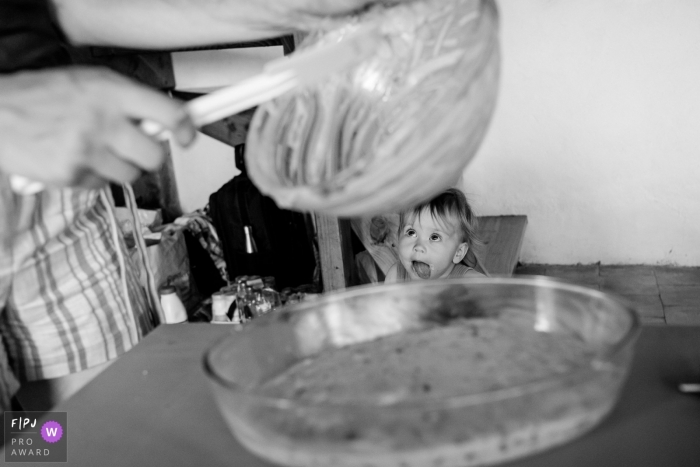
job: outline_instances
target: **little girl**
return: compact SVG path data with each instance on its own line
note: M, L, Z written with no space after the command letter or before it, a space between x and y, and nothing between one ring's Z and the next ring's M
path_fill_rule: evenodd
M458 190L453 188L447 190L429 201L401 213L398 231L398 252L399 260L387 272L385 283L433 279L464 277L484 277L485 272L471 248L480 241L476 237L476 217L473 213L464 194Z

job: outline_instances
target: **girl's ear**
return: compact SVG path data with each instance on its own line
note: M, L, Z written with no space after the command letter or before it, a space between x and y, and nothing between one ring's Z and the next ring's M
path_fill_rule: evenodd
M454 255L453 260L452 260L454 264L457 264L461 262L466 255L468 251L468 246L466 242L462 242L458 247Z

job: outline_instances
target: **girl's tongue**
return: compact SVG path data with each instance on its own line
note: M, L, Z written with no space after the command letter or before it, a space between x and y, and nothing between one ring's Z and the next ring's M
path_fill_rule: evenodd
M430 266L423 262L417 261L413 261L412 266L415 273L422 279L430 279Z

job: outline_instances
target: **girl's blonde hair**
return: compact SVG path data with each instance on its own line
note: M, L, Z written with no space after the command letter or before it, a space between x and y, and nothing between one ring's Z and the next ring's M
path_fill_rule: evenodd
M457 220L462 236L461 241L468 244L468 252L462 262L483 274L488 275L475 250L483 245L477 234L478 219L470 206L464 192L451 187L430 200L413 207L400 213L398 231L401 236L407 219L417 217L424 210L429 211L433 219L448 221Z

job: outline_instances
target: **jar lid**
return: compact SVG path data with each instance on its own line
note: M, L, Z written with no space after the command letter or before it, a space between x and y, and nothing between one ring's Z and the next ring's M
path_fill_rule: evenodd
M175 293L175 289L173 286L167 285L165 285L160 287L159 292L161 295L165 295Z

